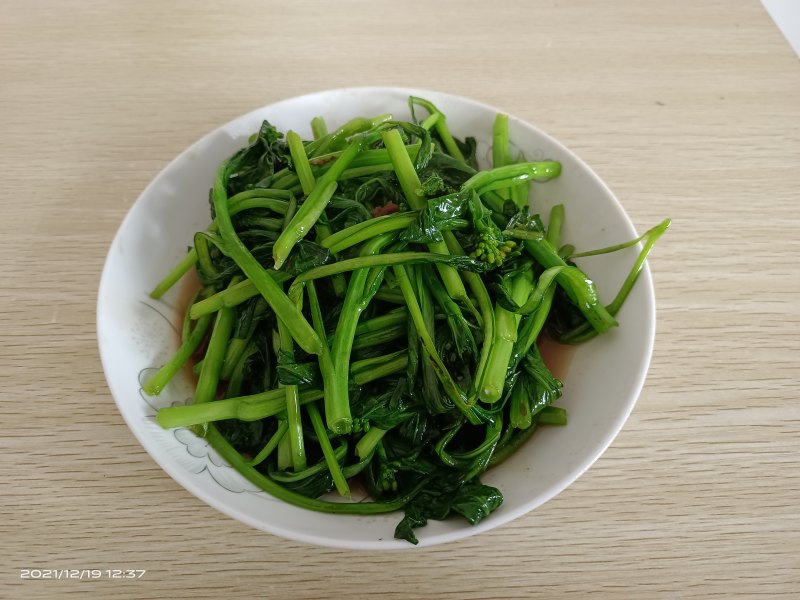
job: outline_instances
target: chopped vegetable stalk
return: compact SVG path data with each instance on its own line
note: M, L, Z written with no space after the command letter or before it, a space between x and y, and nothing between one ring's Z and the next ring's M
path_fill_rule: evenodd
M280 384L284 387L288 425L288 435L291 452L291 461L293 469L297 472L305 469L307 465L304 436L300 408L299 390L297 385L287 384L289 385ZM282 321L278 318L278 332L280 340L280 355L278 360L279 364L283 361L294 363L294 354L293 343L287 327ZM295 301L299 308L302 303L302 287Z
M312 134L315 140L325 137L328 133L327 126L325 121L323 117L318 117L313 118L311 122Z
M194 396L194 405L215 400L218 385L226 350L233 327L235 315L232 309L222 309L217 314L203 362L203 366L200 372Z
M359 458L364 459L370 456L387 431L379 427L374 426L361 439L356 446L356 453Z
M417 495L427 480L420 482L406 493L389 501L381 502L365 502L353 503L331 502L308 497L290 490L279 484L261 473L249 464L230 444L219 432L214 426L210 426L206 438L213 448L235 469L260 488L266 491L274 497L299 507L320 512L343 514L359 514L364 515L388 513L398 510L407 504L411 498Z
M557 281L577 306L597 333L602 333L613 327L618 326L617 322L604 306L600 303L594 283L589 279L578 269L565 269L556 276ZM568 264L560 257L556 249L545 239L526 239L523 244L526 251L544 267L549 268L560 266L564 267Z
M346 498L351 498L351 493L349 487L345 479L338 461L335 456L329 439L318 410L314 403L310 403L305 407L308 413L313 427L319 442L327 465L338 491L340 495Z
M315 186L298 212L275 243L273 254L276 269L280 269L294 245L305 236L321 215L337 187L336 182L345 170L361 150L364 142L363 137L358 137L352 141L344 152L337 158L329 169L320 177Z
M332 235L321 242L323 246L330 249L332 253L337 254L370 238L393 231L405 230L417 220L417 216L413 211L382 216L355 224Z
M506 374L514 345L517 340L517 333L520 317L504 308L498 303L495 308L495 335L491 352L483 378L480 390L480 398L486 402L491 403L497 402L502 396L506 380ZM512 299L518 304L524 304L532 290L532 273L527 270L514 277L511 286Z
M203 339L212 320L210 315L206 315L199 319L188 338L181 346L176 354L151 377L143 386L143 391L150 396L155 396L159 394L167 384L195 352Z
M360 268L353 272L344 301L341 315L334 336L331 353L334 369L338 375L331 390L326 389L326 400L325 405L326 421L331 430L341 434L350 432L352 425L347 376L351 350L359 318L374 294L369 294L366 285L369 269ZM393 240L391 234L385 234L368 241L360 253L364 257L378 253L385 246Z
M671 219L667 219L644 234L646 241L627 277L611 304L605 308L612 317L616 316L633 288L643 268L646 260L655 243L666 231L671 223ZM574 330L560 337L559 342L573 344L588 341L600 333L596 328L593 330L586 326L579 326ZM611 252L621 248L619 247L612 247ZM627 245L620 246L627 247Z
M256 467L267 459L278 446L278 445L288 430L288 422L285 420L280 420L278 426L278 428L267 444L264 447L253 459L248 462L248 465L252 467Z
M318 157L326 152L335 151L345 144L347 140L360 133L364 133L376 129L393 118L390 114L385 113L372 118L357 117L349 121L333 133L323 137L309 144L307 148L308 154L313 157Z
M298 241L304 238L317 221L336 190L338 185L336 181L324 182L320 180L315 187L313 193L309 196L293 219L286 227L274 245L273 256L276 270L280 269L286 261L292 249Z
M421 183L397 129L387 130L382 135L383 141L388 151L399 182L409 206L414 210L421 210L424 206L424 200ZM472 306L460 277L452 268L446 265L439 265L438 269L448 293L455 299ZM443 242L433 242L428 244L428 248L432 252L440 254L448 254L447 244Z
M197 252L193 247L180 262L169 272L165 278L160 281L150 293L150 297L154 299L159 299L179 280L194 266L197 260Z
M561 172L561 164L553 161L521 163L496 168L491 170L478 172L463 184L463 189L478 191L480 194L516 185L526 184L531 181L537 181L546 180L558 177Z
M496 168L508 165L512 163L510 156L509 143L508 116L503 114L497 114L493 127L492 160L492 166ZM506 189L498 189L498 194L505 200L511 200L510 190Z
M435 116L433 124L439 136L442 140L448 153L459 161L464 162L465 158L452 135L447 125L445 115L429 101L416 97L409 97L409 104L413 112L413 106L417 104L428 110L431 116Z
M305 351L315 354L320 351L322 343L307 321L254 257L238 236L230 219L227 204L227 195L225 182L229 164L224 162L218 172L212 191L212 199L218 226L225 245L225 250L264 298L279 318L283 320L292 336Z
M393 268L408 307L409 313L416 327L420 340L430 357L435 368L435 372L443 386L447 395L472 424L479 424L479 418L467 403L463 392L452 378L438 354L434 344L426 328L420 307L406 272L402 266L397 266Z

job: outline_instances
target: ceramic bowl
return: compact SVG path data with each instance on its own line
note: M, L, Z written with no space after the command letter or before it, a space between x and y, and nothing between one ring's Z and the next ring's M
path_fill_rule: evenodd
M97 306L97 326L100 354L111 392L126 423L153 459L188 491L220 511L258 529L303 542L344 548L367 549L412 548L407 542L393 539L393 529L402 515L352 516L315 513L286 504L259 490L226 464L205 442L186 429L164 430L152 420L158 407L184 403L192 396L193 381L188 373L180 373L157 399L142 393L140 383L179 347L180 309L190 285L183 283L157 302L147 294L185 252L195 233L209 224L208 192L218 164L246 143L248 137L267 118L283 132L291 128L310 138L310 118L321 114L332 128L355 116L388 113L408 120L408 95L427 97L447 115L449 126L456 136L473 135L478 141L478 156L488 167L493 119L500 110L465 98L426 90L395 88L353 88L319 92L275 103L240 117L211 132L178 156L150 183L127 214L110 248L102 275ZM474 527L460 519L432 522L417 531L421 547L471 536L504 524L536 508L569 486L603 453L621 429L639 396L650 360L655 328L655 304L651 275L647 267L617 318L622 326L578 348L571 357L559 405L569 410L567 427L543 427L512 458L481 476L483 481L502 490L506 500L497 511ZM562 239L581 249L604 247L634 238L637 233L618 200L598 176L572 152L534 126L510 116L510 140L529 160L552 159L562 162L563 172L558 179L536 186L532 199L535 210L546 217L552 204L565 203L566 216ZM633 248L613 254L578 261L596 282L603 300L608 302L617 291L639 249Z

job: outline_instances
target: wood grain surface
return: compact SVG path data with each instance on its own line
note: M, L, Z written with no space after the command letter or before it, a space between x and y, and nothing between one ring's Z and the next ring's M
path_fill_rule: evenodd
M4 598L367 598L379 593L382 598L800 598L800 407L797 402L800 343L800 63L758 2L596 0L544 2L247 2L30 0L4 4L0 16L0 171L3 183L0 246L0 410L0 595ZM377 553L315 548L261 533L216 512L174 483L146 454L123 423L104 380L95 340L96 291L103 260L120 221L145 185L181 150L218 125L254 108L305 92L351 85L406 85L437 89L486 101L542 127L581 155L614 190L641 231L670 215L675 221L651 257L658 302L657 342L648 381L628 424L603 457L573 486L533 513L481 536L430 549ZM21 568L128 568L148 571L137 581L21 581Z

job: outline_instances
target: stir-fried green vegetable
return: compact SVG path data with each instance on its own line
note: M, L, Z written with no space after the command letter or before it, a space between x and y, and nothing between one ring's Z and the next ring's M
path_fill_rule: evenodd
M151 294L159 297L194 268L203 287L187 307L181 348L144 386L145 393L158 394L182 366L193 358L199 377L193 404L160 409L156 420L164 427L192 427L245 477L274 496L302 507L331 513L370 514L406 509L395 536L416 543L414 528L456 513L475 525L503 502L501 491L478 482L478 475L519 448L539 425L566 425L566 411L553 406L563 387L542 358L538 343L543 334L570 344L585 341L617 325L615 317L633 286L654 243L670 224L667 220L631 243L577 254L560 240L564 206L552 209L547 230L528 206L529 189L561 174L557 161L528 162L511 154L507 116L498 115L493 132L493 169L478 170L474 140L453 137L443 113L425 99L409 98L414 122L393 121L390 115L354 119L330 133L321 116L312 121L313 140L304 140L294 131L283 136L266 120L249 145L220 165L211 193L212 224L194 237L194 245ZM643 240L643 249L613 303L604 307L590 278L570 259L618 250ZM319 498L330 491L350 498L349 478L359 477L374 501L343 504ZM415 111L421 108L428 116L417 122Z

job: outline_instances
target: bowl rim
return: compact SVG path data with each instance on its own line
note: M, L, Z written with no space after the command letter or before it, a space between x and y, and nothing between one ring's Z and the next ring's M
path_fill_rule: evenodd
M397 539L360 541L306 534L274 523L267 523L207 493L202 485L187 471L173 467L132 420L121 399L125 396L111 381L108 353L105 349L108 339L101 317L103 306L103 290L108 284L112 252L120 243L120 236L134 217L135 208L143 197L159 186L160 182L173 167L183 161L209 139L240 121L253 117L266 109L303 101L313 97L335 93L380 94L403 94L409 96L436 97L438 102L454 101L477 109L506 114L516 126L528 129L545 139L584 167L593 184L602 189L612 200L625 225L637 236L635 226L615 194L590 166L573 151L538 127L492 105L459 95L427 89L401 86L352 86L319 90L280 100L257 108L234 118L206 133L176 156L154 176L131 205L116 232L105 259L99 282L96 306L96 331L99 353L105 377L115 403L128 428L150 457L177 483L197 498L222 513L256 529L292 540L314 545L355 550L393 550L432 546L462 539L505 525L549 501L570 486L590 468L607 449L617 436L628 419L641 394L651 362L656 332L656 303L652 275L647 260L637 282L637 286L643 286L647 303L647 330L640 333L646 337L646 348L637 373L632 380L628 401L598 444L567 477L518 507L484 520L477 525L425 536L417 547Z

